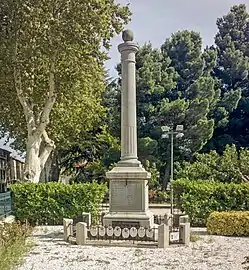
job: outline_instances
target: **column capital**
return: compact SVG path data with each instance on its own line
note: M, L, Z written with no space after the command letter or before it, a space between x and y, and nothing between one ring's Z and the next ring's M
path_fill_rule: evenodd
M126 42L125 42L118 45L118 49L120 53L125 52L123 51L128 51L136 53L137 52L139 48L138 45L130 41Z

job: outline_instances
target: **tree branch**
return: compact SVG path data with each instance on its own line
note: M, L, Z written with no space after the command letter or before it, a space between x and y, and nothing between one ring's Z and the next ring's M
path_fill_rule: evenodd
M16 69L17 62L17 58L18 44L16 34L15 35L15 41L14 60L14 68L13 72L14 78L14 86L17 93L18 98L23 108L27 126L28 132L30 134L34 131L35 127L35 121L34 114L32 108L32 104L28 103L28 101L23 92L21 76L20 71Z
M30 133L32 133L35 129L35 122L32 106L25 97L23 93L21 77L20 73L16 71L16 68L14 68L14 83L18 98L23 108L24 113L27 125L28 131Z
M47 133L44 129L44 132L42 134L44 143L45 143L44 147L42 151L39 156L40 160L40 165L41 169L43 169L48 158L50 154L55 147L54 141L49 138Z
M41 135L42 134L44 133L45 129L49 122L49 116L56 99L55 88L55 53L51 59L50 63L49 80L49 90L48 97L45 103L43 110L41 114L39 126L37 128L37 133Z

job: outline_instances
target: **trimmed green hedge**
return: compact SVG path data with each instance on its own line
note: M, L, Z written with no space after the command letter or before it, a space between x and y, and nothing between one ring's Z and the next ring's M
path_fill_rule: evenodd
M184 179L173 181L174 195L174 200L176 207L187 213L190 217L192 226L205 226L208 217L210 213L216 211L245 210L249 210L249 183L240 184L228 183L224 183L209 181L191 181Z
M97 215L99 210L99 205L102 201L107 190L107 186L94 183L75 184L69 185L58 183L41 183L39 184L27 183L17 184L9 186L12 192L14 213L17 219L23 222L27 220L32 224L41 224L56 225L61 224L64 217L70 218L79 217L82 212L90 212L93 217Z
M231 211L227 212L214 212L210 214L207 220L207 229L208 233L213 234L228 236L249 236L249 211Z

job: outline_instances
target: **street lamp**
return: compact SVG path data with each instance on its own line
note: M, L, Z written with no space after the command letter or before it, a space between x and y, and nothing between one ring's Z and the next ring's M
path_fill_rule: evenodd
M162 126L161 129L163 133L162 136L163 140L165 138L171 138L171 164L170 185L170 189L171 193L170 197L171 207L171 213L173 216L173 187L172 182L173 184L174 170L173 166L174 158L174 136L175 134L176 138L181 138L184 136L183 129L184 131L183 125L177 125L175 131L172 127L166 126Z

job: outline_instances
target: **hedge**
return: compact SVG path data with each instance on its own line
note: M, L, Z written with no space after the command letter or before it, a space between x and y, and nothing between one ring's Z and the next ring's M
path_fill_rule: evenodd
M10 186L11 191L12 191L13 207L14 214L19 221L24 222L26 220L32 224L36 224L61 225L64 217L71 218L79 217L84 212L90 212L93 217L97 215L99 210L99 205L102 201L107 190L107 186L94 183L75 184L69 185L58 183L41 183L39 184L27 183L15 184Z
M226 236L249 236L249 211L231 211L229 212L214 212L210 214L207 220L207 229L208 233Z
M184 179L173 181L174 197L175 206L188 214L190 218L192 226L205 226L208 217L210 213L216 211L245 210L249 210L249 183L238 184L230 183L225 183L209 181L191 181Z

